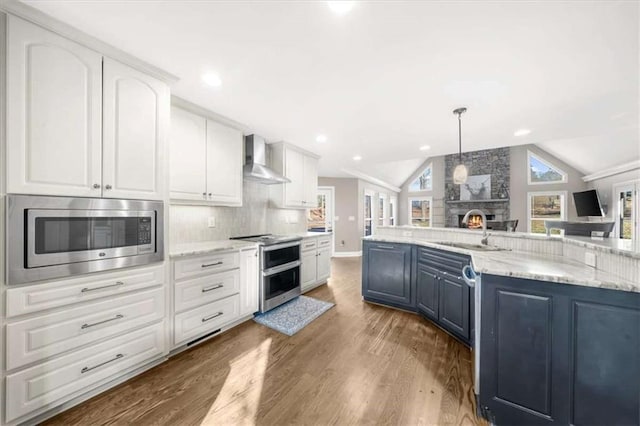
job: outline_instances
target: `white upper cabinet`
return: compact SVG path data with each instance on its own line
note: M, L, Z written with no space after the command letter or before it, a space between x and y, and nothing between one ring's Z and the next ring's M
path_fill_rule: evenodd
M185 110L175 107L171 108L170 154L170 195L172 199L193 200L202 200L206 193L207 175L206 122L205 118Z
M241 206L243 193L243 133L235 128L225 125L174 105L172 109L170 148L171 153L170 166L170 198L175 202L185 204Z
M164 169L162 165L165 157L164 148L168 127L170 99L169 87L164 83L118 62L105 58L103 72L103 196L113 198L162 199Z
M170 93L166 84L54 33L8 14L7 71L7 191L12 193L123 198L162 199L165 154L163 150L169 117Z
M7 100L6 117L7 145L7 191L11 193L29 193L50 195L101 196L101 163L102 55L14 16L8 15L7 66Z
M207 194L208 200L218 204L229 205L242 205L243 163L243 135L241 131L235 129L207 119Z
M272 201L277 207L284 208L312 208L316 206L318 157L312 154L293 147L285 143L276 143L270 145L271 149L271 167L292 181L288 183L275 185L270 185L270 196Z

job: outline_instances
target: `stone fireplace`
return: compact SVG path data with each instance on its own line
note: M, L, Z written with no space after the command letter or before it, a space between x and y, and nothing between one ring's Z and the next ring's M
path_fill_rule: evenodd
M488 193L486 199L460 200L461 192L460 185L453 184L453 170L460 160L457 154L445 156L445 227L462 227L462 218L469 210L476 209L480 210L487 216L487 220L505 221L510 219L510 203L509 198L510 176L510 148L501 148L463 153L462 160L469 170L469 176L490 175L490 196ZM475 226L481 227L481 223L476 219Z
M473 229L482 229L482 216L478 215L470 215L466 228ZM461 228L465 227L463 223L464 214L460 214L458 217L458 227ZM490 214L486 216L487 221L495 220L495 215Z

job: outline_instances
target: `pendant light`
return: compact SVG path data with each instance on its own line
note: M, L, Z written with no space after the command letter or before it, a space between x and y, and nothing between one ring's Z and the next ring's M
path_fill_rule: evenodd
M466 183L468 175L468 171L467 167L463 164L462 159L461 131L461 115L467 111L467 107L462 107L454 110L453 113L458 115L459 129L459 164L455 168L453 174L453 180L454 184L462 184Z

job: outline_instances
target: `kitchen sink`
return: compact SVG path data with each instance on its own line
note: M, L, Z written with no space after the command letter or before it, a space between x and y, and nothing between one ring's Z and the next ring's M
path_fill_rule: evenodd
M509 251L509 249L506 249L495 246L487 245L475 244L458 242L444 241L436 242L436 244L441 245L463 249L479 251Z

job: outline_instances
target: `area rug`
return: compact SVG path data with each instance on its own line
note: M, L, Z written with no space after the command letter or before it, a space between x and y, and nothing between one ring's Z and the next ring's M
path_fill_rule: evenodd
M305 296L300 296L288 302L265 313L256 315L254 321L287 335L292 336L332 307L334 303L328 302Z

